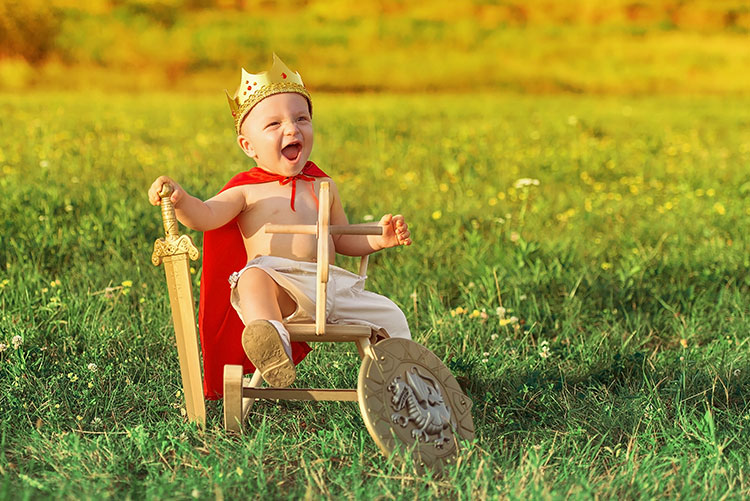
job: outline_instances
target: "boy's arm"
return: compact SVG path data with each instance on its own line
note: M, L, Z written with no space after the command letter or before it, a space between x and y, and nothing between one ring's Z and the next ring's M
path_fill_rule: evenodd
M222 226L230 221L245 209L246 201L242 187L230 188L218 194L205 202L187 193L177 182L166 176L161 176L154 181L149 190L149 201L154 205L161 205L159 194L164 184L170 184L174 190L171 199L174 205L176 217L183 224L196 231L208 231Z
M350 256L364 256L385 248L401 245L411 245L410 233L402 215L386 214L382 217L378 224L383 227L383 235L333 235L334 246L337 253ZM345 225L349 224L340 199L336 185L331 181L332 202L330 221L330 225Z

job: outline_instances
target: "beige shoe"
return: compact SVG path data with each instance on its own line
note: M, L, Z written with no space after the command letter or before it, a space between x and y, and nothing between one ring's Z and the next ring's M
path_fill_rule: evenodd
M265 320L256 320L249 323L243 331L242 340L243 348L247 356L253 364L261 373L264 380L273 387L289 387L296 378L296 370L293 362L287 354L278 331L271 323Z

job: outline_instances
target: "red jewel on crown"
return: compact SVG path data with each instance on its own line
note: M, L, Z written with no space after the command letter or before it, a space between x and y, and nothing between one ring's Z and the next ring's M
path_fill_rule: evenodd
M283 79L286 79L287 77L288 76L284 73L281 74L281 75Z

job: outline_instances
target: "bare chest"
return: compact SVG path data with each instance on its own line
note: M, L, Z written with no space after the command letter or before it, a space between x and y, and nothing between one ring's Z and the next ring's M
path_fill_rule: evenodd
M247 209L239 215L238 221L249 259L262 255L271 255L306 261L316 261L317 243L314 235L296 235L266 234L263 227L267 224L315 224L317 220L318 204L317 200L319 182L297 181L294 190L291 183L284 185L274 182L248 186L246 193L248 202ZM294 191L294 208L292 208L292 197Z

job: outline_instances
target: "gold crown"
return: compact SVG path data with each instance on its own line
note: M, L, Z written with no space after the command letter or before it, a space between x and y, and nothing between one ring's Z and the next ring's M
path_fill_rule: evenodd
M248 73L243 67L242 72L242 79L238 88L233 97L225 90L231 111L235 121L235 127L238 135L243 120L255 105L265 98L275 94L290 92L300 94L307 99L311 113L312 109L311 97L306 89L298 72L292 72L280 58L273 53L273 64L270 70L257 74Z

